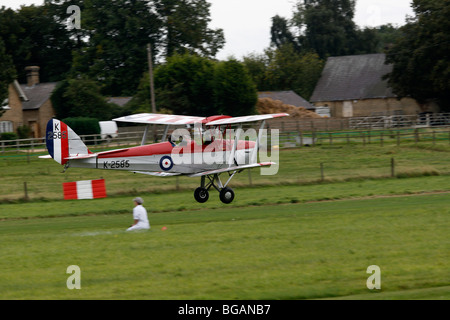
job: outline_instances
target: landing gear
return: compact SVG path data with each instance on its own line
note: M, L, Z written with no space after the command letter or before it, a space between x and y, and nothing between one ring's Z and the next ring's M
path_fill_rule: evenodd
M219 197L222 202L226 204L231 203L234 199L235 195L233 190L229 187L226 187L236 172L235 170L234 172L229 174L230 176L227 182L223 185L219 177L220 174L207 175L201 177L201 186L196 189L194 193L194 197L197 202L202 203L206 202L209 198L209 189L213 186L219 193ZM210 182L206 183L206 177L207 177Z
M227 187L224 187L220 192L220 199L223 203L228 204L232 202L234 198L234 192L231 188Z
M206 202L209 198L209 194L208 190L202 187L198 187L194 192L194 197L197 202L202 203Z

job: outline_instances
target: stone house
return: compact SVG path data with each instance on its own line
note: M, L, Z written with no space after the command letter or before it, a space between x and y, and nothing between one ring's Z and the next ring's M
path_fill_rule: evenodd
M387 80L383 80L383 76L392 71L392 65L385 64L386 54L367 54L363 55L332 57L328 58L320 79L317 84L310 101L317 107L329 107L331 116L336 118L378 116L403 115L415 115L419 113L427 111L432 112L439 112L438 108L435 104L420 105L416 100L407 97L400 99L394 94L388 85Z
M0 118L0 132L17 132L17 128L21 126L28 126L31 131L31 137L38 138L45 136L46 125L49 119L56 115L51 102L50 97L57 84L56 82L46 83L40 83L39 78L39 67L35 66L26 67L27 75L27 84L20 84L15 80L9 87L8 105L4 107L5 111Z

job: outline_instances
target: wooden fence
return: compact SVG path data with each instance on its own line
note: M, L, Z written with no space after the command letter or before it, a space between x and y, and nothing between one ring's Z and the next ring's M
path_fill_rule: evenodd
M434 144L439 141L450 141L450 126L417 126L406 128L374 129L370 127L363 129L350 129L350 119L323 119L301 120L284 120L274 119L267 122L267 129L279 129L279 146L283 148L322 145L347 144L361 144L365 145L391 143L399 145L408 142L416 143L426 141ZM145 127L120 127L118 137L111 139L102 139L100 135L86 135L80 136L89 147L118 148L122 146L140 145ZM46 152L45 138L29 138L31 139L5 140L0 140L0 154L28 152ZM156 136L159 140L163 134L164 128L157 126L156 131ZM153 142L155 137L149 137L147 143Z

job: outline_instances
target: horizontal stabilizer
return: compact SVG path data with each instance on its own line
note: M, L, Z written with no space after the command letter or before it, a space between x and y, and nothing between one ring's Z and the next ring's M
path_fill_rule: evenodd
M89 154L85 154L75 155L63 158L66 160L83 159L93 158L97 157L97 154L93 153Z

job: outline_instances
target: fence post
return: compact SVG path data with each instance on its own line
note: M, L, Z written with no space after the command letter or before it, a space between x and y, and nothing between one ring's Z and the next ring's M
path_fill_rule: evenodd
M27 186L27 182L24 182L24 198L25 200L29 200Z
M315 130L313 130L312 133L312 145L315 146L315 142L316 136Z
M395 159L393 158L391 158L391 176L392 178L395 177Z

